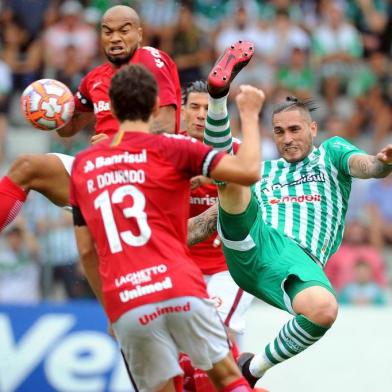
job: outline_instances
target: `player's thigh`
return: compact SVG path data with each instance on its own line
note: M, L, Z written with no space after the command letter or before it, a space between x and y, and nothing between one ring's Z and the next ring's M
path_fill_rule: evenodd
M230 331L235 333L242 334L245 328L245 313L249 308L254 297L250 294L246 292L237 285L228 271L224 271L208 276L207 286L207 290L210 297L215 303L216 308L225 326L229 327Z
M69 198L69 175L72 164L74 158L63 154L44 154L42 155L24 155L19 157L10 168L9 175L11 179L27 191L34 190L42 194L54 203L61 206L67 205Z
M178 362L179 351L175 343L167 326L167 315L164 311L160 313L159 309L167 309L170 307L181 306L177 303L165 301L138 307L122 315L112 326L126 360L133 379L139 391L147 391L160 390L169 380L177 375L183 374Z
M230 273L235 281L240 287L262 300L278 308L294 313L291 305L291 301L285 289L286 282L290 279L290 276L296 276L301 282L314 281L319 281L321 285L330 285L322 269L292 240L270 226L266 225L259 216L253 223L246 238L241 241L232 241L222 238L223 248ZM236 225L235 216L231 221L225 224Z
M43 194L56 205L63 206L69 205L69 185L70 175L74 158L73 156L57 153L51 153L46 155L48 162L48 167L45 178L36 186L37 190ZM45 181L47 177L51 177L49 181Z
M320 286L325 288L333 293L333 289L322 268L292 240L288 239L283 252L275 257L265 258L263 266L263 278L261 282L263 286L263 299L267 302L281 309L286 310L295 315L292 305L292 300L298 292L304 288L314 286Z
M168 318L167 323L171 333L180 351L188 355L191 359L194 366L203 370L208 370L212 368L213 364L217 363L227 356L230 350L228 337L224 326L215 308L213 301L206 299L202 299L195 297L181 297L177 301L182 310L168 314Z

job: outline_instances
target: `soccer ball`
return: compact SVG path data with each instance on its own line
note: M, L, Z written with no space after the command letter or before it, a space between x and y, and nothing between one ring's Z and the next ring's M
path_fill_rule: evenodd
M74 111L74 100L73 95L67 86L57 80L51 79L41 79L30 84L23 92L21 98L21 103L23 115L30 124L39 129L48 131L58 129L67 123L73 115Z

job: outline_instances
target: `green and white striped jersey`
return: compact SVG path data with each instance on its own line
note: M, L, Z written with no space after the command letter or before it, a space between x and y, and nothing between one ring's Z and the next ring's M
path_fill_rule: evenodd
M261 179L251 188L260 204L264 222L291 238L312 255L324 266L331 255L337 250L341 243L344 227L344 223L351 187L352 178L350 174L348 161L352 154L367 154L340 137L333 137L323 142L319 148L315 148L303 161L296 163L289 163L282 158L277 160L264 161L261 170Z

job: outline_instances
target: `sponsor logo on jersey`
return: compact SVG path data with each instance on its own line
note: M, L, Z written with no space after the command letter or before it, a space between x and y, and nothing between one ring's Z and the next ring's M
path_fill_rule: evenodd
M163 264L158 265L147 268L133 272L115 279L115 283L116 287L120 287L125 284L130 283L135 286L136 285L152 281L152 277L167 272L167 265Z
M106 101L101 100L96 103L94 103L94 113L96 114L103 111L110 111L110 103Z
M141 325L146 325L151 321L162 315L168 314L170 313L189 312L191 308L190 302L188 302L184 305L171 306L161 307L157 307L155 311L149 314L146 314L138 318Z
M196 197L190 196L190 204L197 205L204 205L211 206L217 203L219 198L210 196L207 194L206 196L202 197Z
M303 176L296 180L286 183L280 184L282 183L277 183L273 184L265 189L266 192L272 192L276 190L279 190L286 187L299 185L301 184L313 182L325 182L325 176L322 172L318 174L308 174Z
M124 303L139 297L170 289L173 287L172 281L170 277L166 277L164 280L150 284L141 286L142 285L137 285L134 289L130 290L125 290L119 293L120 300Z
M275 198L269 199L269 204L291 203L298 203L317 202L321 202L321 195L319 194L316 194L312 195L304 195L290 196L286 196L279 198Z
M153 57L154 58L155 66L156 64L157 68L161 68L164 67L165 63L162 60L161 54L160 53L158 49L152 47L146 46L142 48L145 49L149 51Z
M146 163L148 158L146 149L142 149L141 153L135 153L137 154L127 152L106 157L99 156L95 158L94 162L91 160L86 161L84 168L84 173L88 173L97 168L108 166L115 164L128 163Z

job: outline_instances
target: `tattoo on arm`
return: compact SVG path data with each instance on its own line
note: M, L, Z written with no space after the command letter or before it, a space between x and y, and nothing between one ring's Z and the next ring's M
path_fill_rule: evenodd
M188 246L192 246L209 238L216 230L217 225L218 205L217 203L201 214L192 218L188 219Z
M364 179L375 178L382 178L388 176L392 171L392 165L385 164L378 160L375 156L369 155L354 155L350 160L350 170L353 177Z

